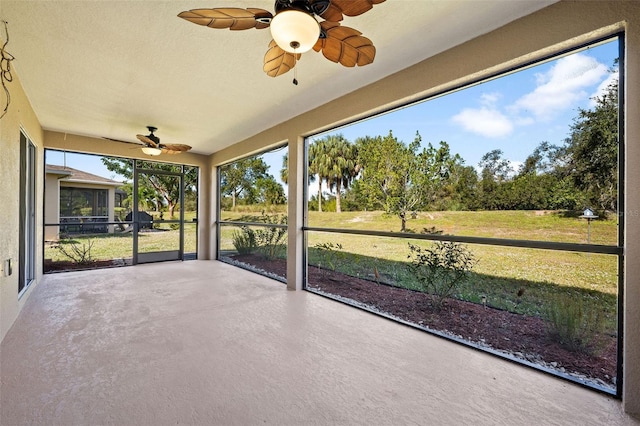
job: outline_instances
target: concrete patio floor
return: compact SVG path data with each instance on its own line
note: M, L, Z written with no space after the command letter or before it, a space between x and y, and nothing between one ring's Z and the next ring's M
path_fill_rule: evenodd
M173 425L178 424L211 425L406 425L631 425L639 422L623 414L618 400L550 376L413 329L308 292L288 292L284 284L213 260L141 265L114 269L46 275L32 295L0 347L0 425Z

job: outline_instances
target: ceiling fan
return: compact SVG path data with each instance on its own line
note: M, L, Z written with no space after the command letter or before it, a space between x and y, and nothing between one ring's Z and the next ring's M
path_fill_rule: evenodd
M259 29L270 27L273 38L264 57L263 72L272 77L279 76L294 68L301 54L313 48L317 52L321 51L326 58L347 67L362 66L372 63L375 57L376 50L371 40L365 37L357 30L340 24L344 16L359 16L385 0L275 0L275 15L266 10L257 8L227 8L195 9L182 12L177 16L196 24L218 29L243 30L254 28ZM294 84L298 83L294 77Z
M183 144L164 144L160 143L160 139L153 133L158 129L153 126L147 126L150 133L149 135L145 135L137 134L136 137L142 143L125 141L109 138L104 138L115 142L132 143L138 145L142 144L142 152L148 155L155 156L162 154L179 154L188 151L193 147Z

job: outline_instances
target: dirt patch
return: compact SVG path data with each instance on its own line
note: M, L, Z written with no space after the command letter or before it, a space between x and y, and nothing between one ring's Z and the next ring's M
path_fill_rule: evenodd
M538 317L513 313L473 303L449 299L441 310L434 308L431 296L427 294L377 283L328 270L309 266L308 271L308 285L310 290L336 296L348 302L353 301L368 309L392 316L420 327L440 333L500 352L508 356L524 360L598 387L614 389L617 371L617 337L610 335L599 335L592 351L586 352L569 350L550 338L544 320ZM253 255L233 256L234 260L282 277L286 277L286 262L280 259L269 260Z
M45 259L43 267L43 272L48 273L70 271L89 270L116 267L130 265L132 261L123 259L113 260L101 260L89 262L90 263L81 264L71 261L53 261L49 259Z

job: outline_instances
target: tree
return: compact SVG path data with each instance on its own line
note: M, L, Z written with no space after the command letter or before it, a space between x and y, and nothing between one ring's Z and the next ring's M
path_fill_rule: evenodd
M288 184L288 177L289 173L288 168L288 152L283 155L282 163L282 167L280 171L280 177L282 181L286 184Z
M502 184L507 181L513 170L508 160L502 158L503 150L495 149L483 155L479 164L481 171L481 207L485 209L497 209L501 206L499 189Z
M423 186L423 198L419 203L418 207L421 209L431 208L444 205L448 199L452 197L455 190L454 183L457 177L455 175L460 169L464 162L458 154L452 155L448 143L444 141L440 141L438 149L430 143L418 154L417 159L418 163L416 176L413 177L414 182ZM421 135L416 131L415 141L421 143Z
M239 160L230 164L221 167L220 171L221 193L232 197L232 209L235 209L238 199L241 195L250 200L256 197L255 193L255 184L259 179L268 177L267 172L269 167L262 158L256 157L252 157Z
M576 187L584 192L588 203L605 210L617 210L618 159L618 82L616 79L608 88L605 94L595 99L595 106L591 109L581 109L571 128L571 136L565 140L564 153L567 162L565 170L570 177Z
M288 153L283 155L282 166L280 173L280 177L282 181L286 184L288 184L289 171L288 168ZM315 176L310 169L311 165L310 166L311 161L309 159L309 170L307 170L307 185L309 185L315 181Z
M513 170L508 160L502 158L503 151L499 149L495 149L483 155L479 163L479 166L482 170L487 172L486 176L494 181L499 183L508 180L509 177Z
M478 174L473 166L465 166L461 159L451 172L450 183L453 189L453 193L451 199L451 203L446 209L469 210L474 210L478 208Z
M325 144L323 139L316 140L309 145L308 154L308 174L311 176L317 176L318 184L318 211L322 212L322 185L324 177L321 173L320 167L323 161L323 156L325 152Z
M420 135L416 133L416 138L408 146L394 137L391 131L386 137L369 137L359 138L356 142L358 153L358 162L361 166L361 175L358 181L358 189L368 206L372 208L381 208L387 213L397 215L401 220L401 232L406 232L406 222L408 214L432 198L439 183L446 179L449 172L445 154L437 159L437 150L431 146L418 153L421 140ZM439 178L434 177L439 174Z
M543 141L534 149L533 153L526 158L518 173L519 176L530 174L536 175L544 173L550 173L554 171L555 165L555 161L559 147L552 145L548 141Z
M258 194L256 202L263 203L268 206L282 204L286 203L286 198L283 186L278 182L277 182L273 176L269 175L258 179L255 186Z
M327 183L328 189L335 190L336 196L336 212L341 213L341 193L343 188L347 189L356 176L360 168L357 164L357 151L354 145L347 140L341 134L326 136L323 142L319 146L323 149L318 158L318 171Z
M138 184L138 197L141 202L151 203L155 204L156 211L160 211L160 204L166 205L170 218L174 218L174 211L180 200L180 188L179 181L175 176L149 173L145 173L143 179L139 179ZM133 180L133 160L108 157L102 157L102 163L106 166L109 171L117 173L130 180ZM195 186L197 182L197 167L188 167L184 175L184 183L185 193L189 193L195 190ZM171 164L159 163L147 163L143 167L161 171L175 171L176 166Z

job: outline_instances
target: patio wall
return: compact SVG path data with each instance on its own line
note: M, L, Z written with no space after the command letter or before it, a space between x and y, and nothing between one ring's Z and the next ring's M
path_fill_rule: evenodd
M0 272L0 339L3 339L9 329L14 322L27 299L42 277L42 261L39 257L42 252L42 220L44 176L42 159L44 154L43 130L27 98L17 75L13 71L13 82L7 85L11 96L11 101L7 114L0 120L0 181L2 185L0 192L0 205L2 209L0 224L0 264L4 269ZM18 298L19 237L20 195L20 134L21 130L31 139L37 149L36 223L36 266L34 282ZM7 259L11 259L12 273L8 277L3 265Z

